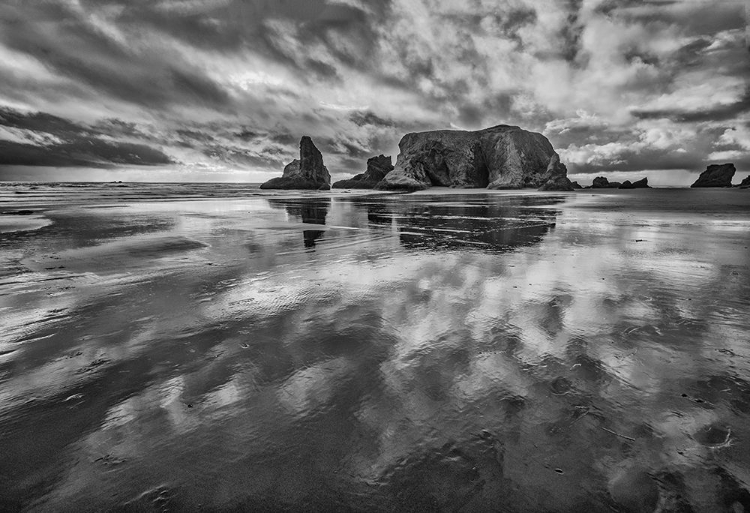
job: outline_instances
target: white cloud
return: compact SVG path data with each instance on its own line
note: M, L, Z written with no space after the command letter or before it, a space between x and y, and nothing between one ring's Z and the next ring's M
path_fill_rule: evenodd
M61 139L49 133L0 125L0 141L4 141L42 146L53 144L59 144L63 142Z
M736 145L745 150L750 151L750 127L739 125L739 126L728 129L716 140L717 145Z
M726 151L721 151L713 152L708 155L708 160L714 161L725 160L729 160L736 159L741 157L746 156L746 152L735 150L728 150Z

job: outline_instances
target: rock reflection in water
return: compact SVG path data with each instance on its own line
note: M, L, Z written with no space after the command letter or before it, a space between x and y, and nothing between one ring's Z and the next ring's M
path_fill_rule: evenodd
M281 208L285 209L289 216L300 219L303 223L325 225L327 215L331 205L331 197L318 197L316 198L268 199L269 205L274 208ZM309 248L314 248L317 241L325 235L325 230L303 230L304 247Z
M512 201L499 197L489 199L485 197L452 195L448 197L422 197L417 201L401 198L397 201L385 200L379 203L371 200L367 205L369 221L374 224L387 225L395 224L398 228L400 240L405 247L415 249L451 249L472 248L490 251L502 251L537 243L555 226L555 219L559 212L550 208L541 210L540 206L551 206L564 201L564 197L526 198L516 198Z

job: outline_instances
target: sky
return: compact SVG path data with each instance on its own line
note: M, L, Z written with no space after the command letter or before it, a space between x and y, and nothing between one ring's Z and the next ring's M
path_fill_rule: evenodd
M501 124L516 125L548 136L573 178L588 184L596 174L616 179L647 177L655 185L689 185L708 164L733 162L738 170L735 183L750 173L750 2L741 0L45 0L4 0L0 5L0 180L263 181L279 174L298 154L300 137L311 135L335 180L364 171L367 158L381 154L397 156L399 139L408 132L451 128L473 130Z

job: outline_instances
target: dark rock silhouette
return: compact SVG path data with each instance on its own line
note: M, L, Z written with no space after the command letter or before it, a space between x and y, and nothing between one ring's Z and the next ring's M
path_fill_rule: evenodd
M607 178L602 176L594 178L591 188L597 189L598 188L619 188L622 184L619 182L609 182Z
M574 190L575 189L583 189L583 187L576 181L572 181L571 184Z
M293 161L284 168L282 177L272 179L262 184L260 189L303 189L326 190L330 189L330 175L323 162L322 154L316 147L309 136L303 136L300 142L300 159Z
M373 189L394 167L390 156L379 155L371 158L367 162L367 168L365 172L357 175L348 180L343 180L335 182L331 187L336 188Z
M709 165L707 168L691 186L692 188L705 187L732 187L732 179L736 171L734 164L730 163L726 164L718 165Z
M591 188L607 188L609 187L609 183L606 177L595 177L592 184Z
M636 181L631 183L631 182L627 180L622 183L619 187L621 189L630 189L647 188L651 188L648 184L648 178L644 178Z
M567 176L567 169L565 165L560 162L559 156L555 153L551 157L545 174L543 178L543 183L538 189L542 191L571 191L575 189Z
M741 182L739 185L739 187L744 189L749 188L750 188L750 175L743 180Z
M375 187L384 190L421 190L433 185L455 187L501 189L518 189L526 187L544 187L548 190L572 190L563 165L558 163L550 168L551 160L556 154L549 140L541 134L526 131L516 126L500 125L477 131L441 130L406 134L399 143L400 152L394 169Z

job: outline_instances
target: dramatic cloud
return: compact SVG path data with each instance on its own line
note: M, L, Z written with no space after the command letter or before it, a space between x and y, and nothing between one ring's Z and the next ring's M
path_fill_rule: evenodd
M444 128L474 129L507 122L546 134L575 174L659 170L700 171L709 162L732 160L742 172L750 166L750 95L745 1L685 0L323 0L9 0L0 6L0 179L19 176L19 166L26 166L29 179L35 178L34 167L92 167L90 179L107 179L113 171L149 165L155 178L262 180L278 173L295 155L301 135L312 135L334 175L361 173L369 155L396 153L398 140L409 131ZM56 177L73 176L62 168Z

